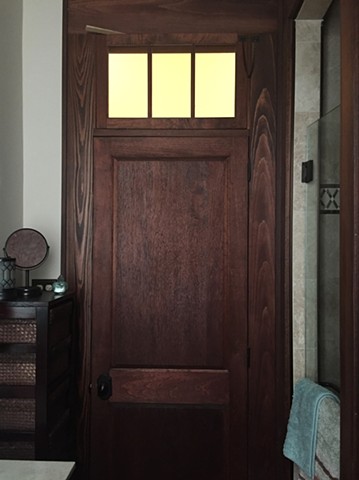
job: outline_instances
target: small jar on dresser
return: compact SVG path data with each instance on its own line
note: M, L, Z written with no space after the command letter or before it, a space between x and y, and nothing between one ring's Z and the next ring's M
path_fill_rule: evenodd
M75 456L75 426L74 411L75 391L74 366L75 298L73 294L57 295L51 292L43 292L40 297L20 297L10 300L0 300L0 459L73 460Z

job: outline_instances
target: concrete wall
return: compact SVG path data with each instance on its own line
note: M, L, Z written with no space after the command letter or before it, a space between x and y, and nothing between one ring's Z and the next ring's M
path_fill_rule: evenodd
M340 87L339 0L307 0L296 22L296 58L293 190L293 349L294 381L304 376L317 380L331 382L339 385L339 214L335 201L329 203L328 199L333 194L340 205L338 131L333 131L338 125L338 116L333 109L339 105ZM312 159L314 163L314 180L309 183L301 183L301 163Z
M340 162L340 18L340 9L339 0L334 0L325 16L323 25L322 86L322 101L319 142L320 158L320 204L318 246L318 340L319 380L340 386L340 289L339 266L340 249L339 244L340 216L340 180L339 176Z
M0 18L0 63L1 67L0 82L0 110L1 116L0 141L0 256L3 256L3 248L8 235L13 231L23 225L23 137L22 114L22 6L23 0L0 0L1 13Z
M317 285L316 256L317 250L316 241L317 217L310 216L311 222L311 229L308 224L308 211L314 214L317 210L317 196L318 172L315 162L314 169L314 183L308 184L301 182L301 163L308 160L308 143L307 139L308 127L316 121L320 115L321 57L321 19L310 20L297 20L296 22L296 49L295 98L293 172L293 371L294 382L302 377L307 376L315 380L317 379L317 314L316 310L317 300L316 295ZM308 254L315 252L314 256L308 262Z
M32 278L56 278L60 272L61 208L61 160L62 44L62 0L0 0L0 60L1 64L0 87L0 108L2 119L0 130L0 249L4 246L6 240L10 233L19 228L26 227L37 229L46 237L50 247L50 254L44 265L32 273Z

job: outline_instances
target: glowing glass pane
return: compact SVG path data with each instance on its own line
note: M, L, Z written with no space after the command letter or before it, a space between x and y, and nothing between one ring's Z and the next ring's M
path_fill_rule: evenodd
M224 117L235 117L235 59L236 57L234 52L222 52L220 53L197 53L195 56L195 118Z
M109 74L108 97L108 116L111 118L146 118L148 115L148 58L146 53L113 53L109 55Z
M152 55L152 116L156 118L170 118L191 117L191 55L188 53L160 53Z

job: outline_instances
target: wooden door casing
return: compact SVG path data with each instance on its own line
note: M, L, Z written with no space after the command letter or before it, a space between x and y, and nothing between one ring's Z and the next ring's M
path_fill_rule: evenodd
M112 397L106 402L92 395L92 454L91 479L105 474L109 480L114 472L122 472L128 480L147 478L152 475L159 479L175 478L226 480L246 475L247 437L246 425L247 409L247 177L248 137L195 137L99 138L95 140L94 175L94 245L93 300L92 385L103 372L112 376Z
M275 455L282 455L283 434L286 430L286 424L280 424L275 413L277 408L276 400L282 387L282 377L275 374L279 367L276 363L276 334L282 328L277 317L276 287L277 275L275 257L275 241L276 229L281 228L276 216L276 177L278 172L276 145L276 118L274 108L276 101L275 69L276 43L270 36L263 36L255 47L255 63L251 80L251 116L254 128L251 136L250 153L252 176L249 186L249 247L248 259L249 263L248 332L251 361L248 388L248 421L249 425L248 442L250 455L248 479L255 480L268 477L275 479L278 475L278 464L272 460ZM261 461L254 461L260 457Z
M263 195L261 189L266 188L268 182L258 182L253 180L261 177L265 170L271 179L275 178L275 197L270 196L270 202L263 211L257 211L260 219L268 224L267 249L264 244L262 236L250 233L253 261L256 257L256 242L260 242L263 247L258 261L251 262L248 290L255 288L262 303L261 311L271 312L275 327L270 344L263 344L258 336L257 348L251 348L251 364L259 367L263 358L274 363L275 378L265 380L272 386L264 397L256 394L256 401L253 405L251 418L256 420L256 428L250 431L254 443L258 431L266 443L265 456L271 464L271 471L266 473L267 478L289 478L290 465L282 456L282 446L291 398L290 299L290 131L290 103L285 92L290 92L290 61L292 36L289 29L281 33L286 40L284 49L280 35L260 35L261 41L256 44L255 67L250 82L257 87L251 89L251 107L248 116L248 127L253 138L257 135L265 136L268 148L265 159L258 153L258 162L254 160L256 154L255 141L250 152L252 162L252 187L249 193L250 197L249 213L255 218L257 208L262 209L262 204L254 199ZM82 479L87 479L89 469L90 408L91 318L92 284L93 202L93 133L96 127L96 36L82 33L83 28L74 31L70 21L66 30L64 79L65 91L65 109L63 175L63 215L62 270L76 292L78 307L79 342L78 381L79 408L78 421L78 465ZM259 33L271 30L257 19L256 13L261 14L262 9L253 6L253 13L245 18L245 30L239 22L239 33ZM264 88L269 92L274 117L269 130L261 133L259 126L266 117L268 111L265 104L257 102ZM257 282L262 278L263 266L274 261L274 281ZM272 65L273 55L267 55L266 46L275 37L279 43L274 56L277 65ZM213 15L213 32L224 32L222 16ZM111 21L116 22L116 11L111 11L107 16L104 12L102 26L109 28ZM252 466L253 479L257 470L263 470L255 455L249 454L249 462ZM275 297L275 311L266 309L266 299ZM258 305L252 312L253 329L260 318L255 317L259 309ZM73 19L82 13L75 8L70 13ZM256 219L249 227L257 230L258 225ZM262 404L261 415L256 415L256 408ZM281 92L281 98L275 99L276 89ZM267 347L276 348L268 357ZM218 4L218 8L227 8L228 3ZM67 4L77 3L64 1L65 14ZM107 135L122 134L108 131ZM262 289L266 290L267 294L260 295ZM270 426L266 421L267 417L271 419ZM271 249L275 248L275 259ZM256 381L254 375L253 392Z

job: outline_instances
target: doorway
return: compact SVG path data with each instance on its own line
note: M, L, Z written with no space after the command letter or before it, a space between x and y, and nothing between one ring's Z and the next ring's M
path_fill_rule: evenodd
M102 381L97 382L101 374L124 382L123 372L116 371L120 364L103 363L97 372L91 370L94 342L100 338L92 329L92 305L102 305L98 295L106 297L112 289L106 290L106 283L96 284L97 269L102 270L104 262L101 255L92 256L96 249L95 225L92 219L106 219L106 215L96 215L97 204L93 202L97 156L93 146L102 138L104 146L111 143L117 153L106 157L123 159L112 164L122 167L135 150L121 151L119 145L137 139L137 147L161 140L166 146L161 154L169 152L171 142L189 141L202 143L208 160L211 156L206 145L217 139L213 150L221 159L225 151L227 160L214 162L217 179L224 164L233 157L229 149L237 141L246 141L245 167L241 167L241 176L233 186L229 181L227 187L241 197L247 191L248 199L246 212L238 212L228 225L233 225L234 233L247 231L246 256L241 257L242 267L238 269L236 259L226 272L237 284L234 288L239 293L246 281L246 292L239 305L246 305L247 330L245 348L240 334L229 338L235 353L232 366L242 372L238 378L246 378L244 388L239 391L239 405L245 404L242 395L246 397L246 419L240 407L231 431L226 422L229 417L224 414L226 399L217 399L205 416L212 415L218 451L212 459L225 475L231 475L228 469L231 459L237 458L238 464L232 467L234 474L243 468L243 479L286 477L289 467L282 454L290 401L289 377L288 330L283 318L284 312L282 299L283 233L279 212L282 204L277 192L278 184L284 180L279 173L283 165L277 160L276 89L276 44L271 34L241 40L240 55L247 55L247 63L241 62L245 83L239 85L238 91L242 107L239 111L240 125L230 127L226 119L222 119L222 128L210 126L207 120L201 121L204 132L193 127L181 130L171 121L171 136L161 127L122 129L116 123L107 128L103 107L98 108L96 72L100 64L98 53L103 45L103 38L90 35L69 35L69 68L68 151L66 175L67 235L67 251L68 271L75 275L80 305L80 342L81 378L79 389L82 395L79 429L82 438L89 439L93 433L92 408L108 405L110 411L117 396L104 400L98 397L96 388L107 390ZM90 445L79 445L80 463L84 470L83 478L88 478L91 462ZM189 360L184 365L164 362L165 368L195 369L194 379L198 381L197 370L203 370L203 365ZM160 172L171 163L154 158L150 162ZM183 147L177 160L191 159L192 151ZM217 352L217 361L205 366L204 370L218 369L218 347L215 342L212 346ZM239 444L245 449L246 463L238 456ZM137 368L158 368L151 360L150 364L137 364ZM227 290L225 298L225 313L231 306ZM194 254L191 268L200 268ZM247 221L245 229L238 223L246 215ZM190 426L186 431L184 422L183 438L190 436ZM206 429L201 429L200 439L206 437ZM227 217L232 210L228 205L224 209ZM222 387L225 376L222 372L219 376ZM107 457L109 469L113 467L112 459ZM227 42L233 42L233 35L227 35ZM177 227L178 237L186 233ZM233 319L239 313L232 307ZM228 444L228 431L234 441ZM201 163L195 162L194 174ZM247 441L243 442L243 432L247 433ZM218 150L218 144L223 146L222 155ZM231 283L226 279L224 284L231 288ZM111 448L111 455L115 455L116 449ZM132 360L128 360L129 367L133 367ZM97 310L98 317L106 318ZM236 432L239 421L242 427ZM182 173L178 178L188 178ZM192 413L187 409L187 419ZM192 456L187 450L187 459ZM236 248L235 255L242 250ZM237 205L244 204L238 199Z

